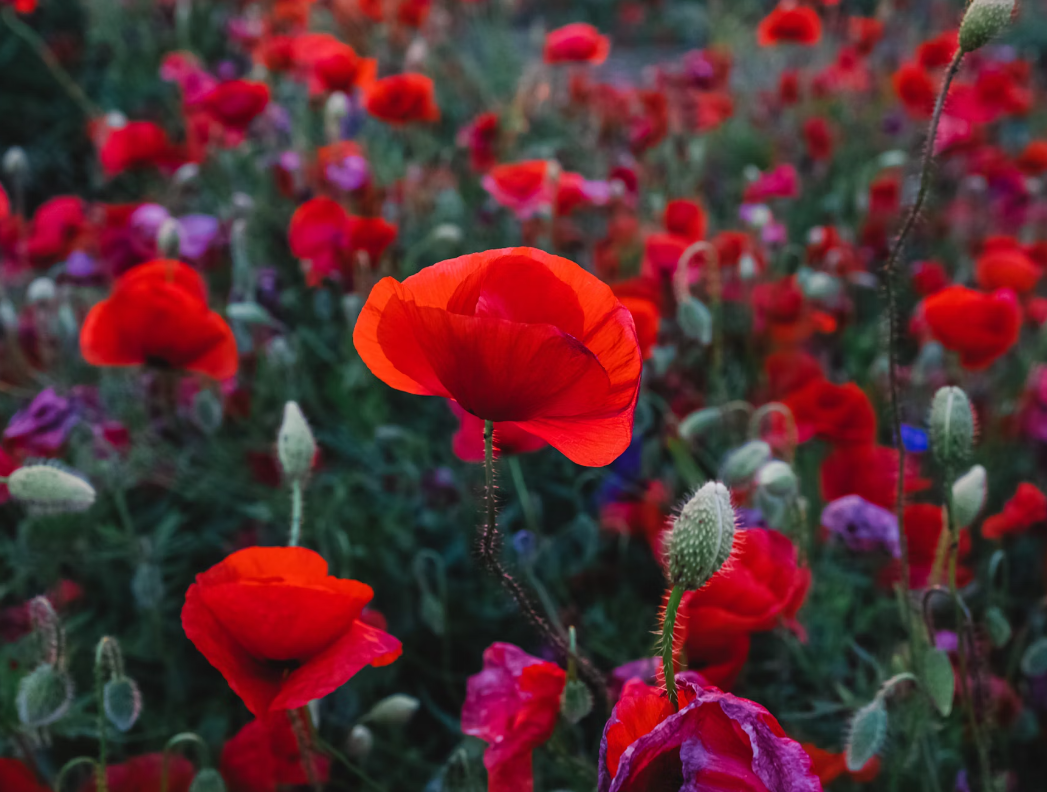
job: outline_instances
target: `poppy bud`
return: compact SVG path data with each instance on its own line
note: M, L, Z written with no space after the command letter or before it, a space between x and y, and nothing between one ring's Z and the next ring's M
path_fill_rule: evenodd
M705 346L712 342L713 327L713 320L711 312L702 302L692 296L687 296L679 302L677 309L677 320L684 335L689 338L698 341Z
M199 165L196 163L186 163L177 169L173 175L173 181L176 186L182 186L196 180L199 175Z
M297 403L291 401L286 403L282 424L279 430L277 446L279 460L285 476L292 481L300 480L306 476L311 469L317 448L313 434Z
M12 146L5 152L2 162L2 168L5 174L14 181L18 181L28 175L29 169L29 161L24 149L18 146Z
M933 398L930 416L930 432L932 449L937 460L943 467L950 468L961 465L965 462L972 452L975 432L975 423L969 399L963 390L954 386L946 386L939 389Z
M851 772L859 772L881 749L886 737L888 718L886 708L882 697L878 696L866 706L858 710L852 721L845 749L846 765Z
M223 406L218 396L212 390L206 389L197 392L193 399L192 415L194 423L207 435L212 435L221 427L223 420Z
M1016 0L972 0L968 5L960 26L959 45L961 51L967 53L978 49L1003 32L1016 12Z
M440 242L450 244L458 244L463 240L464 236L462 229L458 225L451 223L441 223L434 228L430 233L430 237L436 242Z
M212 768L206 768L199 771L194 778L189 788L188 792L226 792L227 788L223 779L219 772Z
M393 694L381 700L364 716L362 720L386 725L401 726L409 722L419 708L420 704L419 699L403 694Z
M1027 677L1037 677L1041 676L1047 672L1047 638L1041 637L1033 643L1025 650L1020 663L1021 670Z
M54 301L56 294L56 286L53 279L46 277L40 277L33 280L29 285L26 292L26 299L30 304L47 303Z
M593 696L585 683L577 679L569 679L565 685L561 699L561 713L568 722L575 724L579 722L591 712L593 707Z
M20 722L29 728L40 728L54 723L63 717L69 709L74 695L74 688L72 679L66 672L49 663L43 663L20 681L16 697L16 706Z
M365 725L358 724L352 728L347 738L346 745L346 754L351 758L361 760L367 757L373 748L374 740L371 730Z
M792 469L787 463L777 460L773 460L763 465L756 474L756 480L757 486L771 496L782 499L791 498L797 491L798 484L796 475Z
M735 535L735 517L728 490L721 482L708 482L685 504L675 519L667 542L669 574L673 586L689 590L699 589L725 564L732 551Z
M924 654L922 680L924 687L936 708L942 716L947 718L952 710L954 695L955 677L951 663L947 654L939 649L930 649Z
M343 295L342 302L343 313L349 325L350 329L354 329L364 305L364 299L361 295L354 293Z
M0 300L0 326L7 330L18 329L18 316L17 311L11 301L5 298Z
M736 449L729 454L723 464L720 477L728 486L732 487L749 482L759 469L770 460L772 452L768 443L760 440L753 440Z
M972 524L984 505L987 494L987 479L985 467L977 464L952 484L952 500L953 518L958 528L963 528Z
M180 228L177 220L169 217L163 220L157 232L157 237L156 241L158 253L161 258L170 259L177 259L180 252Z
M15 500L24 503L35 513L83 512L95 502L95 490L89 483L78 475L53 464L35 464L18 468L7 477L8 494Z
M141 695L137 685L130 677L120 676L107 681L103 690L104 711L111 724L121 732L127 732L132 728L141 713L142 703Z
M145 561L138 565L132 578L131 588L137 608L142 611L150 611L156 609L163 599L165 592L162 573L159 567L151 562Z
M334 91L328 98L324 107L324 130L328 141L334 142L342 139L342 123L348 116L350 112L350 104L347 95L340 91Z
M985 618L987 630L991 643L998 648L1005 646L1009 642L1012 635L1012 629L1006 617L998 607L992 606L986 611Z
M721 423L722 417L722 412L719 408L711 407L700 409L689 414L681 421L678 427L678 432L681 438L689 440L704 433L708 429Z

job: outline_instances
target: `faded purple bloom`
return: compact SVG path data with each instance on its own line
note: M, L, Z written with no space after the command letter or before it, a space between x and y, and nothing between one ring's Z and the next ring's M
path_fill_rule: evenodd
M368 165L366 159L359 155L350 155L340 161L331 163L326 166L325 175L328 181L339 188L346 191L354 191L364 186L368 183L370 176Z
M11 419L3 434L3 439L9 446L30 457L54 457L59 454L66 441L71 430L81 419L71 400L58 395L53 388L47 388L38 394L27 407L17 412Z
M892 512L867 501L859 495L849 495L830 502L823 511L821 522L830 532L840 538L849 549L857 551L866 552L878 549L886 549L895 557L900 556L897 518Z
M787 240L787 230L784 224L775 221L771 221L761 230L761 238L767 244L784 244Z

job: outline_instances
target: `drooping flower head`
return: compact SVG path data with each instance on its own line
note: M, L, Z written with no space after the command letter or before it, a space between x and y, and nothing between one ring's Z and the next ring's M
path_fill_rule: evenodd
M616 300L609 287L571 261L531 248L509 248L468 255L433 265L401 282L385 277L373 288L354 330L354 344L369 369L390 386L406 392L454 399L464 410L484 420L509 421L542 438L579 464L598 466L609 464L629 446L642 361L630 312Z

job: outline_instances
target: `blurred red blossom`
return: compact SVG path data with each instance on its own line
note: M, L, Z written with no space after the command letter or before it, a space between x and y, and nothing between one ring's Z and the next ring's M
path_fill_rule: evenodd
M1035 525L1047 521L1047 496L1035 485L1027 482L1023 482L1018 485L1016 492L1006 503L1002 511L985 519L982 526L982 534L985 538L996 540L1024 532Z

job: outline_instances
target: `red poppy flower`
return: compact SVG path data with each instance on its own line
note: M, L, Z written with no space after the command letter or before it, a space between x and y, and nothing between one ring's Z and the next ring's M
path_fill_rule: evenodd
M662 535L668 526L667 521L672 509L672 497L663 482L656 480L647 483L639 496L626 496L603 505L600 511L600 524L603 529L615 533L641 537L646 540L656 558L664 556Z
M276 792L284 786L298 786L308 784L310 779L287 712L271 712L250 722L225 744L221 752L220 772L230 792ZM330 759L314 751L308 758L320 782L326 783L329 777Z
M133 268L116 280L111 295L93 307L86 318L80 333L81 351L86 361L94 366L126 366L150 364L205 374L219 380L232 377L238 369L237 347L233 333L222 317L208 308L205 284L201 276L185 263L172 260L157 260Z
M406 73L382 78L367 89L365 99L365 108L373 117L391 124L397 125L415 122L434 122L439 120L440 112L435 100L433 81L428 77L420 74Z
M704 790L721 792L821 792L821 783L811 770L810 758L800 745L788 737L775 718L759 704L723 692L714 687L703 687L689 671L678 675L679 712L670 703L664 692L635 679L628 681L604 730L600 753L598 792L649 792L653 790Z
M848 37L858 54L864 56L868 55L882 38L884 30L884 25L882 21L874 17L867 17L853 16L848 19Z
M940 549L942 532L948 530L944 524L944 513L942 507L932 504L915 504L904 507L904 528L908 543L910 570L910 589L921 589L931 584L931 576ZM965 563L971 551L971 539L967 529L961 529L958 550L957 586L966 586L974 578L974 571ZM900 563L896 559L885 570L880 579L881 585L888 586L900 579ZM944 577L935 582L944 582ZM941 569L944 576L945 566Z
M809 6L798 6L788 0L784 0L761 21L757 29L757 41L760 46L767 47L788 43L810 46L819 43L822 33L822 25L818 14Z
M798 565L796 548L786 536L774 530L754 529L739 531L731 561L700 590L686 593L681 604L678 627L682 632L688 658L710 682L730 687L748 652L748 641L740 641L743 636L772 629L781 621L793 621L806 596L811 577L809 570Z
M895 449L870 443L838 445L824 460L821 469L821 481L824 501L829 502L845 496L857 494L869 502L887 509L893 509L896 501L897 487L898 455ZM929 480L919 477L919 460L909 454L906 459L905 492L910 493L926 489L930 484Z
M942 264L935 261L924 261L916 264L914 268L912 279L913 288L922 296L928 296L944 289L950 284L949 278Z
M772 353L764 359L764 369L768 386L768 398L772 400L780 400L815 380L820 380L824 378L820 365L817 360L808 353L801 350L787 349Z
M377 60L360 57L353 48L328 33L311 33L298 36L294 39L293 58L296 65L307 73L310 92L314 94L338 91L350 93L354 87L367 88L373 83L377 72Z
M985 538L996 540L1007 536L1025 532L1033 526L1047 520L1047 496L1033 484L1024 482L1018 486L1015 494L1005 505L1001 513L986 518L982 526L982 534Z
M1022 249L1012 240L1007 240L1008 244L992 249L985 250L977 260L975 274L978 287L985 291L993 291L1003 288L1011 289L1021 295L1034 290L1043 272Z
M662 278L671 277L676 271L682 256L690 245L686 238L675 234L658 232L648 234L644 241L643 263L641 269L645 276Z
M162 788L164 757L163 753L152 753L133 758L121 764L108 765L106 779L108 792L161 792ZM186 758L175 753L168 757L167 766L167 792L187 792L195 775L193 764ZM85 783L80 792L96 792L96 783L93 774Z
M203 98L202 103L211 116L230 132L242 134L254 119L264 111L270 100L270 92L267 84L243 80L231 80L217 85Z
M841 777L845 776L858 783L866 783L872 781L879 775L881 764L879 757L873 756L859 771L853 772L848 770L844 753L835 753L821 749L812 743L803 743L802 746L807 753L811 760L811 769L824 785L829 784Z
M448 404L459 421L459 428L452 439L452 450L459 459L468 462L483 462L485 458L484 421L467 412L453 400L449 400ZM496 422L494 426L493 444L495 457L499 457L504 454L514 455L536 451L549 445L545 440L522 429L517 424L510 422Z
M606 60L610 49L609 39L601 34L594 26L586 23L573 23L549 32L546 38L543 56L547 64L570 63L582 63L601 64Z
M806 121L803 126L803 133L808 155L813 161L826 161L832 159L833 149L833 135L828 121L822 117L814 117Z
M362 622L359 617L374 593L365 583L328 576L328 565L319 554L301 547L254 547L235 552L213 568L199 575L188 591L182 613L183 629L200 652L218 669L254 715L298 708L339 688L364 667L388 665L399 657L402 649L399 640Z
M99 153L101 163L106 174L111 177L130 169L149 166L168 167L178 164L181 158L177 149L168 138L166 131L157 124L146 121L130 122L119 128L111 130L106 136Z
M533 788L532 751L550 738L559 716L561 695L566 683L566 673L555 664L532 657L514 645L503 643L494 643L484 651L482 672L470 677L467 683L467 697L462 709L461 726L463 733L479 738L488 743L483 760L488 772L488 792L527 792Z
M6 191L1 184L0 187L0 221L7 219L10 216L11 210L10 200Z
M948 349L959 353L962 365L969 370L983 370L1011 348L1018 339L1022 318L1016 295L1008 289L1001 289L987 295L961 286L952 286L926 298L924 305L924 316L934 337Z
M834 443L865 444L872 443L876 435L876 415L871 403L863 390L854 383L837 385L820 378L789 394L783 401L792 410L800 442L804 442L815 436Z
M292 253L302 261L308 286L317 286L326 278L341 271L351 273L351 267L362 253L371 267L376 267L384 252L397 236L397 227L379 217L362 217L351 215L334 200L326 197L318 197L310 200L299 207L292 216L288 236Z
M808 304L795 276L788 276L773 282L759 284L753 288L751 301L754 315L754 332L758 335L767 335L777 344L784 346L794 346L803 342L813 333L814 327L812 323Z
M743 200L748 203L762 202L772 198L787 198L796 197L799 192L799 180L797 172L793 165L785 163L763 173L753 182L747 186L744 192Z
M676 199L669 202L666 206L663 217L663 223L668 233L680 236L690 242L701 240L705 238L707 226L707 219L705 211L699 202L685 199Z
M794 70L783 71L780 78L778 91L780 101L786 105L792 105L797 103L800 98L800 89L799 74Z
M401 282L385 277L373 289L353 331L356 348L372 372L390 386L410 393L451 397L467 411L488 421L510 421L543 438L578 464L602 466L616 459L629 445L642 361L632 316L615 298L609 287L571 261L531 248L507 248L464 256L429 267Z
M869 187L869 215L874 216L893 215L899 210L901 199L901 185L900 174L894 171L890 171L878 176L871 181Z
M26 253L35 266L49 266L67 257L87 228L84 203L80 198L73 196L58 196L47 201L40 205L34 214L29 230L29 237L26 243Z
M49 792L49 788L39 783L31 769L19 760L15 759L0 758L0 788L7 792Z
M636 329L638 342L643 360L648 360L658 337L661 319L661 313L658 301L650 296L639 293L643 287L638 287L637 280L647 284L649 279L638 278L613 284L611 288L620 303L628 309L633 318Z
M482 181L485 190L501 205L512 210L521 219L530 219L542 206L550 204L552 197L552 187L548 178L549 164L547 160L529 160L516 163L498 165L492 168L484 177Z
M917 59L920 66L928 70L946 67L955 55L959 45L959 31L957 29L944 32L938 36L923 43L917 49Z
M903 104L910 116L918 119L929 118L932 114L937 94L937 87L930 76L919 63L905 63L893 74L893 85L896 94Z
M1047 140L1034 140L1029 142L1014 162L1024 173L1030 175L1039 175L1047 171Z

